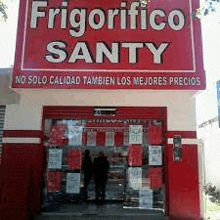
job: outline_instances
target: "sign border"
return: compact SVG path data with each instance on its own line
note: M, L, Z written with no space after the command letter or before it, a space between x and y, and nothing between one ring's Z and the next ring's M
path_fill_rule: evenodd
M26 44L27 24L28 12L29 4L30 0L26 0L24 27L23 37L22 48L21 65L20 67L21 71L42 71L61 72L76 72L74 71L81 72L127 72L127 73L131 72L142 73L142 72L149 73L156 73L154 72L161 73L195 73L196 71L196 66L195 47L194 30L192 18L192 13L193 15L192 8L192 0L189 0L189 11L190 17L189 15L190 23L191 41L192 51L192 55L193 69L189 70L162 70L136 69L58 69L38 68L24 68L24 61Z

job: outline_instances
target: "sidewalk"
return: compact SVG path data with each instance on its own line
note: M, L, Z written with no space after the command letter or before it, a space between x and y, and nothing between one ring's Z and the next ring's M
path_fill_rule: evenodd
M93 215L83 215L79 216L73 215L61 215L57 216L53 215L42 215L35 219L38 220L85 220L83 219L90 220L167 220L165 219L167 218L156 215L148 215L130 216L126 216L128 215L122 216L113 215L109 216Z
M123 208L123 204L105 204L101 205L89 204L81 203L83 204L63 204L58 210L51 212L42 212L41 215L35 220L84 220L82 219L91 220L166 220L166 218L162 210L147 210L133 209L129 209Z

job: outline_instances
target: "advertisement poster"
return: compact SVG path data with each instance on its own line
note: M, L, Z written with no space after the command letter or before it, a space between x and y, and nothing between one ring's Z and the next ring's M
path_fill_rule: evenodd
M139 208L148 209L149 209L153 208L153 190L151 189L145 188L143 188L139 190Z
M132 144L142 144L143 136L143 129L142 127L144 126L140 125L130 125L129 128L129 142L130 146Z
M66 181L67 179L66 186L66 193L80 194L78 193L80 193L80 173L67 173Z
M92 147L96 146L96 139L97 133L92 131L88 131L87 134L87 145L88 147Z
M68 169L73 169L71 170L77 169L81 169L82 163L82 151L79 149L72 149L68 151L67 154L67 161Z
M47 172L47 188L48 192L60 192L61 190L61 172L54 172L51 171Z
M65 132L66 134L67 126L65 125L61 125L62 124L58 125L52 125L51 128L49 143L52 145L55 145L62 146L67 144L67 138Z
M118 147L123 146L124 139L124 135L123 132L115 132L115 146Z
M96 142L97 146L101 146L101 147L105 146L106 140L106 132L101 131L97 132L97 144Z
M156 166L162 165L162 146L149 146L149 165Z
M128 169L128 173L129 187L131 187L135 190L139 190L142 186L142 168L136 167L129 167Z
M133 146L129 146L128 162L128 165L131 166L142 166L142 146L140 145L134 146L136 145L131 145Z
M68 131L69 131L68 135L69 139L69 145L74 146L81 146L82 144L82 138L83 126L68 126Z
M148 176L150 180L150 188L154 189L158 188L162 188L163 186L162 168L160 167L154 168L150 167L152 168L149 168L148 172Z
M112 131L107 131L106 133L105 146L114 146L114 134L116 134Z
M148 140L150 144L156 144L160 145L162 142L162 126L160 125L149 125L148 132Z
M62 149L49 149L48 167L48 169L61 169L62 167Z

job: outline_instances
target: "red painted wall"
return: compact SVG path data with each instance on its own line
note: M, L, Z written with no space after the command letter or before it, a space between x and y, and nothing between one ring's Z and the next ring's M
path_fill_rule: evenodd
M2 186L0 190L0 220L18 220L18 215L20 220L26 220L31 215L35 216L38 212L40 208L40 199L41 183L43 175L44 149L41 144L9 144L3 144L2 166ZM41 133L40 131L5 131L3 135L6 137L39 137Z
M168 180L167 185L168 192L169 214L170 219L174 220L189 219L201 219L200 214L200 208L199 187L198 164L198 160L197 145L182 145L182 161L178 163L173 161L173 145L168 145L166 149L167 175Z

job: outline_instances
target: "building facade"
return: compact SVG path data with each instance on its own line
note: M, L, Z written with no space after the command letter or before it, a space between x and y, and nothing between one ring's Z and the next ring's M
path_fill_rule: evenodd
M20 5L20 12L15 65L13 69L12 87L20 97L19 103L6 105L3 138L2 169L2 200L1 213L4 219L16 219L17 215L26 220L30 215L35 216L43 209L49 209L50 205L59 200L61 204L78 202L82 200L83 186L82 157L85 150L90 149L92 161L100 151L105 154L110 164L105 196L107 201L121 203L123 208L142 210L160 210L170 219L202 219L202 185L196 127L196 114L195 95L197 91L205 89L205 79L202 62L202 51L199 21L193 18L192 14L198 6L198 1L181 2L175 3L167 1L161 3L141 2L83 2L77 1L75 5L69 2L27 1L21 0ZM95 199L94 184L93 178L88 193L91 201Z

